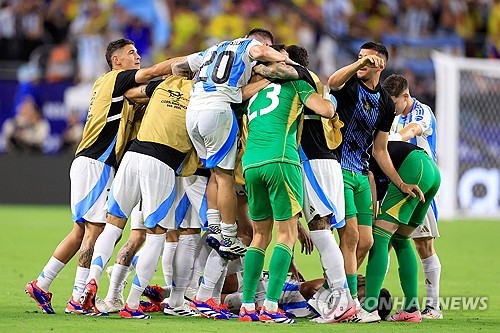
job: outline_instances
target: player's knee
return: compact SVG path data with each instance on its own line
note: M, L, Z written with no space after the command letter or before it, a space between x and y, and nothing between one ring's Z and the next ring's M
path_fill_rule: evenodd
M128 240L127 244L129 244L130 250L137 251L142 245L145 241L146 237L146 233L141 230L142 231L136 230L132 230L129 236L129 240Z
M341 244L341 246L345 247L351 251L355 251L358 245L359 241L359 231L355 228L348 225L346 225L345 229L340 238Z
M330 215L322 217L318 215L315 216L308 224L309 229L310 231L321 230L329 230L330 226L331 214Z
M433 238L431 237L426 237L422 238L418 238L414 239L415 247L420 257L420 258L424 259L429 257L433 255L435 252Z

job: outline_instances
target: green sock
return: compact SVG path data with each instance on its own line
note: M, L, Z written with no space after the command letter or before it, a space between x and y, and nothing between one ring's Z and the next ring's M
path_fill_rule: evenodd
M277 243L274 248L271 258L269 266L269 279L268 288L266 294L266 299L274 302L278 302L286 278L292 257L292 252L290 248L286 245L282 243ZM245 264L246 267L246 261Z
M388 247L392 234L389 232L379 227L375 226L373 228L373 234L374 242L372 248L370 249L366 271L366 287L365 299L363 307L366 311L371 312L378 307L378 300L387 268L388 262Z
M346 274L347 282L351 295L353 299L358 297L357 294L357 274Z
M405 296L404 309L405 311L418 309L418 267L416 255L411 245L410 238L398 234L394 234L391 241L397 255L399 268L398 269L401 286Z
M243 290L242 303L253 303L255 302L254 298L264 265L265 254L265 250L255 247L248 247L247 251L245 255L244 265L243 282Z

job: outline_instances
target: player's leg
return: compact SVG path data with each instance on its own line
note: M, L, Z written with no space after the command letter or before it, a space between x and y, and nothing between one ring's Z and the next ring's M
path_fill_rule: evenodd
M110 166L98 161L85 157L78 157L74 162L70 172L72 187L71 201L72 205L72 213L74 221L85 221L85 233L80 246L78 258L78 263L72 295L67 305L65 312L80 314L84 312L79 303L80 296L84 288L86 279L89 273L90 261L94 246L95 240L102 231L106 220L106 215L105 210L108 191L111 185L114 175L114 169Z
M354 191L357 184L355 177L355 173L346 170L342 170L344 182L345 214L346 223L344 227L337 229L339 234L340 242L340 246L344 259L344 264L347 281L350 292L353 299L357 300L357 266L356 251L359 239L359 235L357 215L357 210L354 199Z
M368 176L362 175L357 175L359 182L354 198L356 207L358 212L358 224L359 240L356 252L357 265L359 268L373 244L372 228L373 218L373 212L371 191Z
M302 211L303 203L303 194L302 171L300 166L283 163L273 163L260 168L266 182L276 227L277 242L273 250L269 266L269 282L264 303L259 317L261 321L265 322L270 321L278 323L295 323L295 320L288 318L278 311L278 302L289 268L293 255L292 250L298 235L298 214Z
M124 304L123 291L125 287L127 278L133 269L132 264L137 259L136 254L145 241L146 235L146 228L144 225L144 220L141 208L141 202L132 209L130 217L131 231L128 239L118 252L115 263L112 267L108 291L104 300L100 299L96 299L96 304L99 311L111 313L120 311Z
M199 114L198 119L198 127L200 135L203 137L207 153L206 167L214 170L217 185L216 202L221 218L221 233L224 243L219 250L221 253L226 252L231 255L244 255L246 248L237 237L236 212L236 206L237 202L234 190L235 183L234 176L234 169L237 152L237 137L238 127L236 119L232 111L227 105L221 110L207 110ZM209 191L208 195L213 194Z
M248 199L249 215L253 222L253 237L244 259L243 290L242 303L239 321L259 321L258 315L255 309L255 295L261 276L264 265L265 252L272 238L272 230L273 226L272 209L267 190L265 181L261 178L260 168L251 168L245 171L246 185Z
M437 214L435 204L433 201L426 214L423 225L418 227L412 235L415 245L416 250L420 257L424 274L426 290L426 299L425 308L422 312L422 317L425 319L442 319L443 317L439 302L440 279L441 271L441 263L434 247L434 241L435 237L439 237L439 232L437 228Z

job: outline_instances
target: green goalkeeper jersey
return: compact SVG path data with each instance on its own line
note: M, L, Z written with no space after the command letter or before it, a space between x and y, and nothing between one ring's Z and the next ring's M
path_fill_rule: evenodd
M248 117L248 136L245 151L242 160L243 170L275 162L281 162L300 165L297 138L297 129L301 112L306 101L315 90L310 84L302 80L277 83L272 83L255 95L249 100L247 109Z

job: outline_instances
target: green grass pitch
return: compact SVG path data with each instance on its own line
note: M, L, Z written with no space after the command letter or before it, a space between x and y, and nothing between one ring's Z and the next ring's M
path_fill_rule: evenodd
M498 240L500 233L500 222L471 220L440 223L441 238L435 241L442 265L441 296L488 296L488 310L450 310L444 312L444 319L439 321L427 321L420 324L400 323L360 324L315 324L301 318L295 326L284 326L256 323L241 323L233 320L224 322L198 318L174 318L156 314L149 320L122 320L115 314L107 318L84 317L64 314L64 307L70 296L75 272L76 260L72 260L62 271L52 285L53 305L57 315L44 315L24 291L25 283L36 278L57 245L71 228L71 214L68 206L30 206L0 205L0 221L2 228L0 247L2 263L0 271L0 332L147 332L237 332L241 333L248 332L389 332L416 331L439 332L500 332L500 268L498 258L500 247ZM306 279L321 277L321 268L316 250L312 256L304 256L296 251L296 261ZM389 272L384 286L390 290L393 296L403 296L397 277L397 260L393 255ZM102 277L99 294L104 294L107 289L107 277ZM425 288L421 277L419 287L419 295L424 296ZM152 283L161 283L161 275L159 270ZM127 237L127 231L118 246L122 245ZM360 271L364 274L364 266Z

